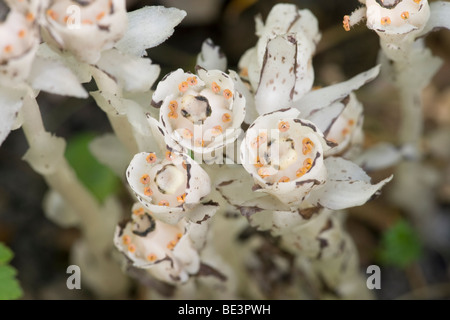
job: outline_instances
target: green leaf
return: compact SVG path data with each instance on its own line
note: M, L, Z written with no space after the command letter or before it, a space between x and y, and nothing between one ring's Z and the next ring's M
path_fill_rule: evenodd
M13 300L18 299L23 296L23 292L18 282L15 277L17 273L15 269L7 264L13 258L13 254L11 250L4 245L5 244L0 243L0 300Z
M119 179L110 169L99 163L91 153L89 149L89 144L95 136L93 133L83 133L76 136L69 141L66 151L66 157L68 161L74 169L78 177L88 190L90 190L99 201L102 202L110 195L117 192L120 187L120 183Z
M420 258L422 253L422 244L419 237L411 225L406 220L399 220L393 225L383 234L377 256L378 260L385 265L390 265L402 268L406 267Z
M5 264L12 260L13 256L13 252L7 247L4 244L0 243L0 265Z

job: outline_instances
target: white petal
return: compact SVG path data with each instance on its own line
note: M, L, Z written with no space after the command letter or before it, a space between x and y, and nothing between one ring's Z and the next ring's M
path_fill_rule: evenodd
M262 66L260 82L255 97L255 103L257 111L260 115L266 113L274 111L288 107L289 103L293 99L296 83L296 73L294 69L296 62L297 44L296 39L292 36L278 36L268 42Z
M214 70L214 69L218 70L225 71L227 66L227 59L221 50L219 46L214 45L213 41L209 38L203 42L201 51L199 55L197 56L197 60L196 64L208 70Z
M57 52L50 48L45 42L40 44L37 55L43 58L47 58L58 61L62 64L66 65L77 77L80 83L85 83L90 82L92 76L90 70L89 65L78 60L73 56L69 54Z
M23 104L23 99L26 93L26 90L19 90L0 86L0 106L2 114L0 118L0 146L9 134L13 127L18 116L18 113L21 108Z
M137 57L127 54L122 53L116 49L110 49L112 50L103 51L100 59L97 63L96 66L111 76L113 76L119 85L126 91L148 91L159 76L160 70L160 66L152 64L150 59Z
M42 90L51 93L68 96L71 96L79 98L87 98L88 94L79 82L78 78L74 75L70 69L63 64L59 59L55 59L48 57L42 57L37 55L34 60L30 74L27 80L32 87L37 90Z
M403 158L401 150L393 145L385 142L381 142L366 150L358 157L355 159L353 161L365 170L368 171L373 171L380 170L396 165Z
M137 56L141 56L145 55L145 50L159 45L172 35L174 31L174 27L180 23L186 15L185 11L174 8L166 8L162 6L147 6L128 13L128 28L125 34L120 41L116 44L116 48L123 52Z
M363 205L375 195L387 183L394 177L392 175L376 184L370 184L370 177L358 166L352 162L342 158L330 157L324 161L328 171L328 176L326 181L322 188L313 190L308 199L311 203L318 204L326 208L337 210Z
M379 65L375 67L357 75L347 81L309 92L302 98L293 105L301 111L303 117L307 117L314 111L330 105L335 102L339 101L349 95L352 91L356 90L365 84L373 80L378 74L380 70L380 66Z
M315 112L310 115L307 119L316 125L318 129L326 134L335 121L340 115L345 108L344 104L340 103L341 102L336 102Z
M427 24L424 29L419 35L420 36L425 35L430 32L436 29L443 28L450 29L450 18L449 20L450 13L450 3L442 1L438 1L430 3L430 17Z
M124 115L127 113L127 109L123 102L124 100L117 95L109 92L101 91L96 91L94 92L90 92L90 94L94 99L96 103L105 113L109 114Z
M166 150L166 144L165 137L162 132L163 131L158 121L152 117L148 114L146 114L144 109L139 105L134 103L130 103L128 107L127 114L128 119L131 124L135 130L135 135L140 151L145 151L152 150L159 158L163 158Z
M245 99L245 123L250 124L259 116L255 106L254 95L250 91L249 87L244 83L236 72L232 70L229 70L229 73L235 83L235 89L243 95Z

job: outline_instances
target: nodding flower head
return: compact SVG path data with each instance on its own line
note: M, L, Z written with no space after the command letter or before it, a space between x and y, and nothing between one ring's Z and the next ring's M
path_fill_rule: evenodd
M190 274L195 274L198 270L200 265L200 261L198 253L194 247L187 231L185 219L174 225L167 224L157 219L144 207L137 202L132 209L132 220L117 227L114 238L114 243L116 247L130 259L135 267L147 269L149 273L159 280L171 283L182 283L188 280Z
M198 67L197 76L179 69L167 75L158 85L153 95L152 105L160 107L160 121L168 135L185 150L191 150L199 154L207 154L234 142L241 131L240 127L245 117L245 99L242 94L235 89L235 84L230 76L218 70L206 70Z
M148 153L144 152L135 155L128 168L126 174L129 185L135 193L136 197L145 207L153 212L157 218L169 223L176 223L200 202L202 198L209 194L210 190L210 179L206 172L194 161L188 156L171 151L167 151L164 159L158 159L155 153Z
M367 14L367 26L372 29L380 33L391 35L405 34L414 31L421 31L425 26L428 20L430 13L429 5L427 0L366 0Z
M36 22L36 13L29 8L10 5L3 0L0 0L0 83L8 85L12 82L19 82L25 80L30 71L34 56L37 50L40 41L39 34Z
M275 112L263 115L257 118L247 131L245 138L241 146L241 160L244 167L253 177L259 187L259 191L266 192L274 195L287 204L293 206L299 205L305 198L311 190L324 183L327 172L323 161L324 153L334 144L326 140L322 134L313 123L298 118L299 112L294 109L284 109Z
M45 39L63 51L69 51L81 61L93 64L98 61L103 50L111 49L117 41L121 39L126 30L127 22L126 4L124 0L52 0L44 14L43 24L48 35Z

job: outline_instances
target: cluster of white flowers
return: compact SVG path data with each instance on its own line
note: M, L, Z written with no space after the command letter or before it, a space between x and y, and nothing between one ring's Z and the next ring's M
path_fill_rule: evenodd
M317 236L317 226L323 227L323 222L307 225L317 216L328 218L334 211L362 205L379 193L392 176L373 184L364 170L351 161L361 151L363 140L363 107L354 91L375 78L381 69L377 66L346 81L322 88L313 88L314 80L313 57L321 35L316 17L308 10L299 10L294 4L275 5L264 22L259 16L256 20L257 43L244 54L238 64L239 71L226 70L227 61L210 39L205 41L198 57L195 73L179 69L168 74L151 90L161 70L146 57L146 49L154 47L167 39L187 13L174 8L148 7L127 13L125 0L0 1L0 102L4 116L0 122L0 143L20 122L20 112L25 96L34 97L40 91L85 98L89 95L81 84L95 79L99 91L89 92L100 108L106 112L120 141L128 146L127 155L111 159L110 153L97 155L126 178L133 204L131 218L115 227L114 244L128 264L144 270L155 279L174 285L188 282L191 277L201 275L201 267L212 263L203 257L215 215L235 210L245 216L252 226L282 237L289 249L303 247L310 256L334 256L322 252L339 246L313 243L307 248L309 241ZM392 49L399 34L414 33L415 38L425 32L424 22L430 14L427 1L367 1L367 24L385 38L385 45ZM336 226L332 237L348 240ZM345 17L344 26L347 30L354 22L354 17ZM126 170L117 164L119 158L126 158Z
M363 108L353 91L375 78L380 70L376 67L347 81L324 88L313 90L314 76L312 58L320 36L317 20L309 10L299 10L295 5L279 4L272 9L265 24L257 18L258 44L244 54L239 64L239 74L232 70L224 72L226 62L216 46L209 39L204 43L195 74L179 69L167 74L157 85L151 96L151 110L143 108L133 118L146 118L146 123L140 122L138 130L147 140L128 166L126 178L140 205L139 214L126 224L116 229L115 244L138 267L145 268L160 279L162 273L168 272L173 280L184 282L199 270L199 263L193 264L181 257L177 258L177 239L167 236L162 244L163 252L152 248L160 242L158 235L164 224L177 225L204 224L204 228L184 228L183 237L205 239L209 221L216 212L228 210L217 206L224 201L252 220L253 212L272 211L271 220L297 212L313 211L317 213L322 209L339 210L363 204L376 195L392 176L374 184L363 170L348 159L358 152L362 142ZM170 264L160 264L161 259L179 262ZM257 218L260 230L267 222ZM231 172L222 164L230 164ZM134 229L147 231L143 233L133 231ZM174 267L169 273L167 265Z

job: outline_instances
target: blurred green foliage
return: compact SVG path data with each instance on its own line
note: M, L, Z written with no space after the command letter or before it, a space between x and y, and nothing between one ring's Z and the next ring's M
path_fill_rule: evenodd
M405 219L400 219L383 233L377 255L378 260L383 264L403 268L407 267L412 263L416 261L421 257L422 251L422 244L420 239L413 227Z
M21 298L23 294L23 292L19 283L16 278L17 271L12 267L8 263L12 260L13 256L13 252L7 247L2 243L0 243L0 300L13 300Z
M87 189L90 190L97 199L102 202L110 195L116 193L120 188L120 179L109 169L97 161L91 153L89 149L89 143L95 138L95 134L91 133L80 133L68 141L66 152L66 157L71 166L73 167L78 177Z

